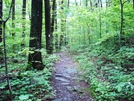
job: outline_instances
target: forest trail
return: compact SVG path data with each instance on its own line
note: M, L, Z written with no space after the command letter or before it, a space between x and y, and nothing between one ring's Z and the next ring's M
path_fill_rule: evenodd
M51 101L93 101L93 100L89 94L88 96L88 93L84 90L89 86L84 82L79 80L79 76L80 74L77 69L78 65L67 55L67 51L63 51L65 52L61 52L57 54L60 55L60 60L55 63L54 66L54 71L52 79L52 84L55 91L55 93L56 95L54 100Z

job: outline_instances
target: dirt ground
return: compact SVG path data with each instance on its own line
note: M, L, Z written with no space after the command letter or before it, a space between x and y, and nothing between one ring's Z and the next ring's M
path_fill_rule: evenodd
M86 92L86 88L88 88L89 87L87 83L79 80L80 76L79 76L80 74L77 69L78 65L68 56L66 52L68 51L63 51L65 52L61 52L57 54L61 56L59 57L61 57L59 61L57 61L54 65L54 71L52 80L52 84L55 91L55 95L56 95L54 99L50 101L94 101L90 95Z

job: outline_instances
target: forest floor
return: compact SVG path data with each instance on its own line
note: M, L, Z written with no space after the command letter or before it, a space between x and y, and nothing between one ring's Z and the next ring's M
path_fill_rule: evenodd
M64 51L56 54L60 55L60 60L58 61L54 64L54 70L52 80L52 85L54 89L55 93L55 98L51 101L93 101L92 97L90 96L86 90L88 87L89 89L89 85L85 82L81 80L80 81L80 77L81 73L79 72L78 71L78 67L79 67L77 63L66 53L69 51Z

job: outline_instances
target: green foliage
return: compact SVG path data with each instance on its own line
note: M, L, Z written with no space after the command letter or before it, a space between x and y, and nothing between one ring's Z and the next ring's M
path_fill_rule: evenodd
M33 69L29 71L25 71L27 63L27 60L26 62L24 57L23 59L22 56L15 58L19 60L18 61L17 64L10 61L9 66L11 72L10 75L11 84L13 93L13 99L16 101L25 101L23 100L31 101L35 100L40 101L44 99L50 98L54 96L54 94L52 90L52 88L50 84L52 66L54 61L55 61L60 57L58 57L55 55L45 55L44 53L44 57L45 57L43 61L45 61L44 63L48 67L41 71L38 71ZM0 83L0 88L2 92L0 92L1 95L0 96L1 97L0 101L2 101L8 97L6 95L9 93L3 90L6 89L7 84L5 83L7 82L2 82L4 83ZM0 73L4 74L4 68L2 68L1 70L0 68ZM3 92L5 93L2 93Z
M72 16L68 18L69 27L67 27L68 34L70 34L70 50L73 54L77 55L75 59L77 60L80 65L80 70L82 70L84 74L83 79L90 84L89 93L98 101L133 101L134 97L133 98L134 92L134 58L134 40L134 32L133 28L134 23L132 17L134 16L133 7L132 7L130 2L125 2L123 6L124 6L124 10L123 15L124 15L123 24L123 35L121 40L120 39L120 2L117 0L112 0L109 7L105 8L99 8L92 7L92 11L90 7L87 8L83 7L76 7L72 8L73 12L72 10L70 14ZM122 42L122 47L120 47L120 45L121 41ZM101 32L101 38L99 37ZM125 0L123 0L124 3Z
M76 56L76 59L80 65L81 69L82 70L84 74L83 79L90 84L90 87L89 92L92 96L93 97L98 101L114 101L123 100L132 101L132 99L134 99L133 95L134 89L134 72L128 72L124 71L124 68L120 67L121 66L115 63L118 61L114 62L114 63L107 59L105 59L100 56L99 57L95 55L94 54L95 50L89 52L91 53L86 52L86 48L84 53L80 51L79 53L78 51L79 56ZM95 53L99 55L99 52ZM101 52L102 54L102 51Z

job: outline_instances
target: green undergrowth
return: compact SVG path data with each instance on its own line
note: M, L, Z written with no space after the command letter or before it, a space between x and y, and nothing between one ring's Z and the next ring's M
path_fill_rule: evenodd
M45 66L44 70L38 71L34 69L30 70L31 71L26 71L27 60L26 62L25 57L23 59L22 55L21 57L16 57L17 60L13 62L12 59L9 62L10 80L12 89L13 97L13 101L42 101L44 99L50 98L54 96L54 94L50 83L51 77L52 67L54 62L58 59L60 58L55 55L49 55L45 54L44 56L43 54L43 61L45 65L43 66ZM7 85L6 80L2 79L0 83L0 88L1 92L0 93L0 101L8 101L9 97L9 93ZM6 69L2 68L0 70L0 75L4 75L5 70Z
M90 87L88 91L96 101L133 101L134 99L134 61L133 63L134 57L134 48L125 46L118 50L115 49L117 48L113 48L113 50L107 49L104 50L104 46L100 44L96 45L94 45L95 47L92 46L90 47L81 48L81 45L78 50L72 51L71 51L73 55L75 52L75 57L76 61L80 64L80 71L82 71L82 76L83 80L89 83Z

